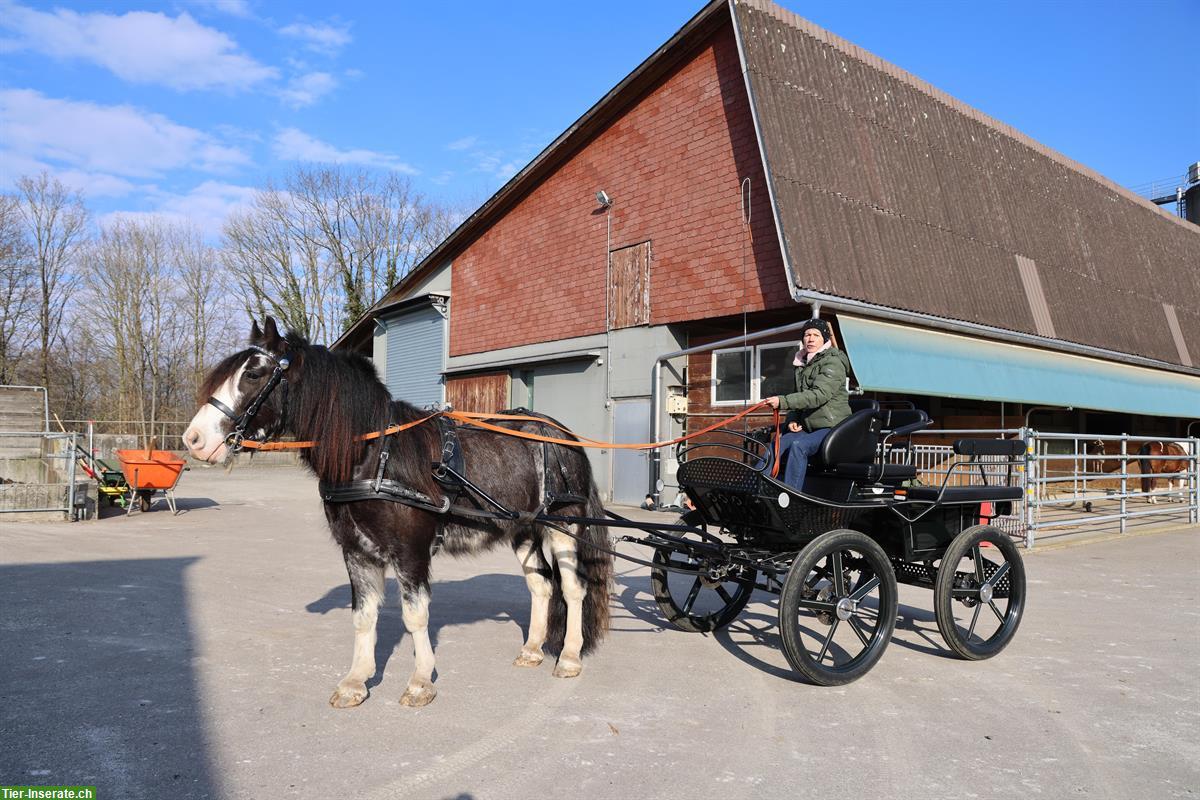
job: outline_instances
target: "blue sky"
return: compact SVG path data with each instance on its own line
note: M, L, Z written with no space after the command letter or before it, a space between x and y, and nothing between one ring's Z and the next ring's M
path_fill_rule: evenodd
M299 162L330 161L400 172L426 195L471 211L684 24L701 6L700 0L611 0L592 4L561 2L347 3L265 0L181 0L177 2L0 2L0 190L9 190L16 176L45 169L84 191L99 219L116 212L155 213L190 221L215 236L225 215L251 198L254 188ZM1182 174L1200 155L1200 96L1189 46L1200 26L1198 0L1012 2L909 2L785 0L785 6L1127 187Z

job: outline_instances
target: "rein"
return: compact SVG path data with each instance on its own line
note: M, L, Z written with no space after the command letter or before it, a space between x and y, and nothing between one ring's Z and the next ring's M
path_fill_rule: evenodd
M579 436L568 429L541 417L526 415L502 415L471 412L441 411L433 412L422 418L403 424L393 424L382 430L368 433L355 437L355 441L365 441L395 434L422 424L438 417L442 417L481 429L513 437L548 443L577 447L644 450L670 446L700 436L731 424L767 405L765 401L751 406L735 415L715 423L696 432L665 441L646 443L610 443ZM509 429L487 422L493 419L502 419L506 421L532 421L542 423L574 436L579 439L563 439ZM243 439L240 444L241 448L265 451L312 448L320 445L318 441L274 442L262 442L251 439ZM779 411L774 409L774 427L778 429ZM776 457L778 454L778 441L776 441Z

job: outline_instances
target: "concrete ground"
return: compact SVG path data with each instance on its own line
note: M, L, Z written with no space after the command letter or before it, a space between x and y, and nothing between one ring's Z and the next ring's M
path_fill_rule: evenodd
M365 705L335 710L326 701L350 662L352 636L347 577L325 528L313 480L293 467L234 471L195 468L180 480L178 517L159 500L153 511L80 524L0 524L0 784L96 784L101 798L511 798L575 796L593 798L757 797L1168 798L1200 795L1200 529L1194 528L1028 553L1029 598L1023 624L1011 646L993 660L971 663L951 658L937 633L930 592L902 587L899 625L893 643L870 675L844 688L819 688L796 681L780 650L773 597L762 593L730 628L710 637L664 628L643 568L618 563L611 635L576 680L554 679L548 663L534 670L512 668L527 620L529 598L510 552L436 561L431 626L438 658L437 701L418 711L397 704L413 662L391 583L377 650L380 667Z

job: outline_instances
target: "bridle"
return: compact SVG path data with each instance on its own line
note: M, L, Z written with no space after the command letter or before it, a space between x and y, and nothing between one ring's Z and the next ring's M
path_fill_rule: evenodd
M291 363L287 356L278 358L266 349L252 345L251 349L271 360L276 365L266 384L261 388L251 403L241 415L237 415L230 407L215 397L209 397L207 403L213 406L234 423L234 430L225 438L225 443L232 453L241 452L245 441L264 441L275 433L283 430L286 423L287 414L288 382L284 376ZM262 440L246 436L247 429L273 390L282 383L281 408L279 420L274 431L265 432Z

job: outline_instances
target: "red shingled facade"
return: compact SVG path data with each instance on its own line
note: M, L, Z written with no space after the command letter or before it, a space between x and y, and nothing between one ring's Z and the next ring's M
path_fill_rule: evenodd
M652 244L650 322L656 325L787 306L791 304L732 28L725 24L702 46L630 106L454 259L450 335L451 356L605 332L607 218L593 197L601 188L612 197L612 250L650 240ZM750 179L751 224L743 225L741 183Z

